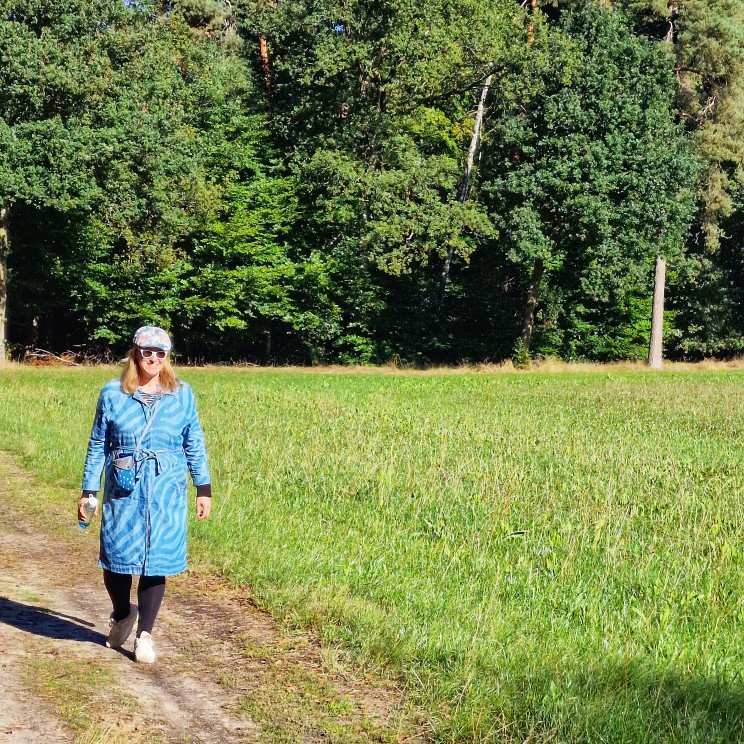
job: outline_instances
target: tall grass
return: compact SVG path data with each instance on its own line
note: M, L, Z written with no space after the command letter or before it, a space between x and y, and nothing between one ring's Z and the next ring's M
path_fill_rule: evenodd
M744 460L744 372L499 374L417 375L335 375L223 370L183 372L195 390L208 440L215 494L214 519L192 527L191 548L196 561L250 586L257 599L278 615L316 628L324 639L344 645L365 662L400 674L426 711L437 741L730 742L744 737L744 648L739 637L744 608L742 525L742 464ZM44 371L15 368L0 373L0 446L16 453L43 478L77 488L98 388L112 371Z

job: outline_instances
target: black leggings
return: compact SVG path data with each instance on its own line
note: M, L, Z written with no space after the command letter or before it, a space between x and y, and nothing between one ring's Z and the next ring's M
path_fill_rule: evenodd
M137 637L143 632L152 633L153 627L165 593L165 576L141 576L138 585L137 592L139 613ZM129 613L130 607L130 597L132 582L132 575L115 573L104 569L104 583L112 602L113 608L113 617L115 621L123 620Z

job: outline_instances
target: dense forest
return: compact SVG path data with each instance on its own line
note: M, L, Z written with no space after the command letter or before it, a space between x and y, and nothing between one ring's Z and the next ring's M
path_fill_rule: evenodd
M103 358L121 354L138 324L156 323L172 330L181 360L274 363L360 362L455 363L556 356L569 360L636 359L648 352L655 259L668 262L664 347L667 358L728 357L744 351L744 4L739 0L227 0L0 0L0 353L20 358L29 347Z

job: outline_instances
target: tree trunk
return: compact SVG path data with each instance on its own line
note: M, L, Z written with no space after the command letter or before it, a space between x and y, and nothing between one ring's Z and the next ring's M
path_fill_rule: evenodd
M530 44L534 43L534 21L530 20L529 24L528 35L528 43ZM531 13L534 14L537 10L538 7L537 0L531 0L530 5Z
M532 276L528 290L528 294L523 317L522 329L520 338L524 352L528 355L533 330L541 281L544 273L544 263L542 259L538 258L535 262Z
M464 177L459 199L462 205L468 200L471 188L471 179L474 162L480 143L483 118L485 110L485 105L493 78L492 74L486 78L478 106L470 145L467 158ZM444 299L444 295L454 251L454 244L450 244L447 249L443 268L440 278L437 296L437 307L441 309Z
M662 355L664 301L666 261L658 255L656 259L652 311L651 330L648 361L649 366L653 369L659 370L663 368Z
M676 42L676 23L679 13L678 4L677 0L669 0L667 8L668 7L669 14L667 19L668 27L667 33L665 39L666 42L672 44Z
M0 367L6 362L7 312L7 261L9 249L8 223L10 210L9 206L0 206Z
M262 34L259 38L259 48L261 61L262 73L265 88L268 92L270 89L270 74L269 59L268 46L266 36Z

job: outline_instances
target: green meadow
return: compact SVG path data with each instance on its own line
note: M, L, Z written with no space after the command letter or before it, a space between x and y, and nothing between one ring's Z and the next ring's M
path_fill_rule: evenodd
M223 573L284 622L316 630L324 641L366 668L399 679L418 706L433 741L563 742L729 742L744 739L743 545L744 423L744 371L496 373L397 374L311 373L290 370L184 369L181 374L194 388L207 438L214 485L213 519L192 526L190 549L198 568ZM71 530L75 528L74 505L98 390L115 373L110 369L48 370L12 367L0 371L0 444L43 481L69 488Z

